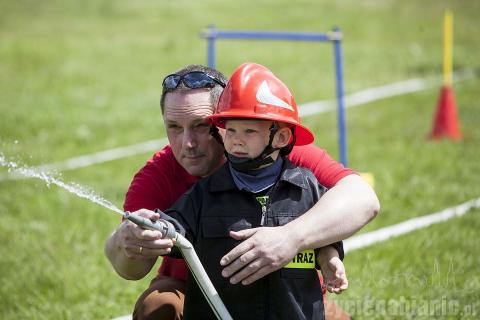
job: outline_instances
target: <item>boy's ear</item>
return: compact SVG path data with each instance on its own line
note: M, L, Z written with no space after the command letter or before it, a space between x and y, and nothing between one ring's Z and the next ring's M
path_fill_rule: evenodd
M286 146L287 146L290 141L292 136L292 132L290 128L288 127L283 127L279 129L278 130L275 135L272 143L272 147L277 148L282 148Z

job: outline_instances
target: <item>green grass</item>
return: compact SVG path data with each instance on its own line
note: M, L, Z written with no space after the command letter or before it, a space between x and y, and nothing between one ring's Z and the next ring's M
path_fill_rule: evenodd
M0 1L0 152L14 161L30 165L54 162L89 153L163 137L164 133L158 103L162 76L189 63L206 63L206 43L197 35L211 23L222 29L305 31L327 31L337 24L344 33L343 48L346 92L350 92L405 79L438 75L441 71L441 28L443 10L450 7L454 12L454 68L479 69L478 15L480 3L473 1L279 1L114 1ZM151 276L137 282L123 280L115 274L103 254L104 241L119 222L117 217L103 209L57 188L32 180L0 181L0 319L105 319L131 312L135 300L147 285ZM349 163L354 169L373 173L382 207L382 213L360 232L366 232L455 205L479 196L480 120L478 97L479 78L455 84L455 92L464 139L460 142L427 140L439 92L435 89L374 102L347 111ZM480 311L478 264L480 256L475 241L479 212L478 208L467 215L349 254L345 261L350 281L350 289L337 299L359 319L395 318L395 313L372 312L369 303L416 303L420 319L428 316L421 309L427 302L446 301L458 305L455 311L444 314L432 312L435 318L477 318ZM326 44L242 41L218 42L218 68L228 75L243 61L253 61L265 64L290 86L299 103L321 99L332 99L335 94L332 48ZM85 185L120 206L132 176L150 155L149 153L63 173L62 179ZM303 119L314 130L318 143L337 158L335 113L328 113ZM415 318L409 312L396 318Z
M337 302L360 319L409 318L452 318L473 319L478 318L480 295L479 291L480 279L474 270L478 268L480 250L475 242L465 240L475 238L480 224L478 217L480 210L476 209L464 217L455 219L418 231L413 235L407 235L349 254L348 261L350 288L348 294L336 297Z

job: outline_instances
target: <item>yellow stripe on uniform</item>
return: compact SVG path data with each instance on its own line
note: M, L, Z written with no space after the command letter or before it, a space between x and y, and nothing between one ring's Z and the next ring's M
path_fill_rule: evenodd
M300 252L294 257L292 261L287 264L284 268L292 268L311 269L315 269L315 254L313 249L309 249L304 251Z

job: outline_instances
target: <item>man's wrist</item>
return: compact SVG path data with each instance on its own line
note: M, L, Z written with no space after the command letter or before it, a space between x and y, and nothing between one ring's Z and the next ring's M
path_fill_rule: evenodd
M294 224L290 223L291 224L287 224L282 227L287 239L289 239L289 241L293 242L295 247L297 249L297 253L307 249L311 249L306 245L305 240L301 232L298 232L299 228Z

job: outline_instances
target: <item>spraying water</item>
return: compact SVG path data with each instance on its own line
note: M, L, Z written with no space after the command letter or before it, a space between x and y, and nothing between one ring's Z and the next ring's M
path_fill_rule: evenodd
M146 229L161 231L162 237L174 239L187 264L191 271L194 278L208 302L217 319L228 320L233 320L222 301L218 293L210 280L197 255L191 243L182 235L176 232L175 228L171 223L161 219L154 221L127 212L123 212L110 202L91 191L77 184L72 183L68 184L60 180L47 172L23 166L19 166L14 162L8 161L2 153L0 153L0 167L7 167L9 172L29 178L37 178L45 182L49 187L52 183L80 197L91 201L115 212L127 219Z
M17 174L29 178L36 178L45 182L49 186L53 184L66 190L71 193L111 210L123 216L124 212L107 200L99 196L92 191L80 185L73 183L66 183L53 176L52 174L47 172L33 169L26 166L19 166L16 162L8 161L2 153L0 153L0 166L8 168L9 173Z

